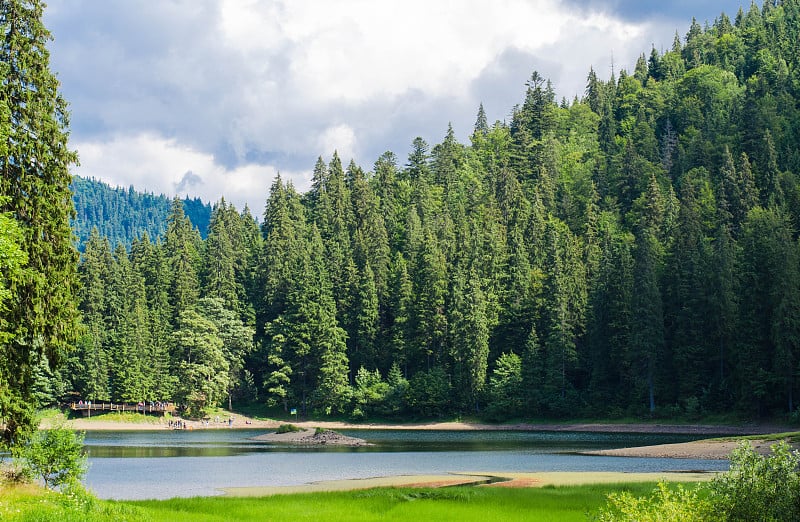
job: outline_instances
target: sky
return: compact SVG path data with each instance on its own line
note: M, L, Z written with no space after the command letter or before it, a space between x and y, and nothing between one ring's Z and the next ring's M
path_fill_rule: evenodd
M71 106L70 142L81 160L72 173L141 191L195 197L213 203L223 197L241 210L246 203L256 217L260 215L277 172L301 191L308 190L314 162L320 156L327 162L335 150L346 165L352 160L368 171L383 152L392 151L404 165L414 138L421 135L430 145L441 142L450 123L460 141L467 143L481 102L490 122L509 119L513 106L523 101L526 82L534 71L551 80L558 98L582 96L590 66L603 78L623 68L631 71L639 54L670 48L676 31L684 37L693 18L711 23L723 11L733 18L743 2L736 0L674 1L618 0L48 0L44 20L55 40L50 44L51 68L61 81L61 92Z

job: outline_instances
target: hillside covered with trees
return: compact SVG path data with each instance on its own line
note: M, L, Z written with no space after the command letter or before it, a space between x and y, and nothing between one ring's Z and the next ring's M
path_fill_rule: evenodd
M82 251L92 229L96 228L101 236L108 238L112 246L121 243L129 248L134 239L141 237L145 233L154 238L164 234L171 205L171 200L167 196L138 192L132 187L127 188L113 187L101 181L74 176L71 185L76 215L72 222L72 228L76 235L78 249ZM192 223L201 232L201 237L205 238L211 212L211 205L196 198L187 198L183 199L184 211Z
M92 401L176 400L196 411L230 398L353 417L430 417L473 412L491 419L609 415L690 416L735 411L748 418L795 413L800 385L800 185L800 0L770 0L704 26L696 23L665 52L644 52L634 66L606 79L589 70L584 97L559 101L550 83L534 71L508 121L489 123L481 106L469 144L459 143L450 127L437 145L416 138L404 160L387 151L370 167L343 163L338 155L316 162L312 188L304 195L279 176L271 186L261 222L221 200L214 207L205 241L191 225L180 202L174 200L163 237L141 236L127 251L95 233L88 238L79 268L82 334L62 371L39 368L42 401L73 389Z

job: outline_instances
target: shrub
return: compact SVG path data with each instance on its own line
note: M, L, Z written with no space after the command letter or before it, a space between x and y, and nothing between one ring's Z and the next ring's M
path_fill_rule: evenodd
M781 442L771 447L771 454L765 457L761 456L744 440L732 453L730 471L716 477L711 484L711 499L717 512L723 516L723 520L752 521L774 521L797 520L800 513L800 452L796 451L792 452L787 442Z
M281 424L276 431L277 434L282 434L302 431L303 429L293 424Z
M21 467L32 476L42 480L46 488L51 489L64 485L77 484L86 472L86 456L83 450L83 434L78 434L64 427L59 426L48 430L41 430L33 434L27 443L13 447L13 452L16 459L21 463Z
M629 492L609 495L609 506L600 513L598 520L602 522L630 521L647 522L682 520L704 521L771 522L797 520L800 515L800 452L791 452L787 443L783 442L772 446L770 455L762 457L746 441L742 441L730 456L730 471L718 475L711 481L707 497L702 499L695 491L684 490L680 485L674 492L662 482L650 497L634 498Z
M427 418L441 417L450 411L452 391L449 377L442 368L434 367L433 369L416 373L410 380L406 393L406 402L409 408L414 414Z
M724 520L715 514L713 507L709 501L699 498L695 490L689 490L680 485L674 491L665 482L660 482L650 497L634 497L630 492L622 492L609 495L609 506L601 512L597 519L600 522L635 521L640 522L661 522L688 521L707 522Z

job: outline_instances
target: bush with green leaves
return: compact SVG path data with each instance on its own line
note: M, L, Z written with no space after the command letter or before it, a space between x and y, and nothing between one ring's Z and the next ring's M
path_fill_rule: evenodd
M31 477L41 479L47 489L52 489L64 486L67 487L76 485L85 474L87 467L87 458L83 448L84 436L64 427L59 426L51 429L37 431L30 437L26 443L17 445L12 448L13 455L26 473Z
M673 489L666 482L660 482L650 497L635 497L628 491L609 495L609 506L603 510L597 518L598 522L634 521L639 522L662 522L685 521L707 522L724 520L715 515L712 504L709 500L700 498L695 490L687 489L680 485Z
M698 494L698 490L688 490L680 486L673 490L662 482L650 497L635 498L629 492L609 495L609 506L598 515L599 522L635 521L640 522L654 522L678 520L688 520L706 522L778 522L800 520L800 452L791 450L785 441L772 446L770 455L760 456L747 441L742 441L730 455L730 471L717 475L708 486L707 495Z
M800 519L800 452L791 450L787 442L781 442L772 446L770 454L764 457L758 454L747 441L742 441L732 453L730 469L727 473L721 474L712 481L710 498L722 520L749 521L763 522L796 520Z
M435 367L427 371L418 372L410 379L405 399L409 409L413 414L426 418L442 417L451 411L451 404L452 390L449 376L441 367Z
M293 424L281 424L277 429L275 433L278 434L290 433L302 431L303 429Z

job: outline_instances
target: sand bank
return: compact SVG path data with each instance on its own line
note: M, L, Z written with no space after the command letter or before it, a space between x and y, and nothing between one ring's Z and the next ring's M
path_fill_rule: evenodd
M418 475L379 477L364 479L325 481L302 485L284 486L223 488L226 496L267 496L285 494L330 491L344 491L382 487L441 487L459 485L474 485L480 487L533 487L640 482L656 482L660 480L690 482L710 480L715 473L633 473L611 472L572 472L488 473L477 472L473 473L453 473L438 475Z
M391 424L383 423L361 423L357 424L337 421L280 421L268 419L255 419L233 413L233 424L229 425L225 416L220 423L189 420L185 420L188 429L276 429L282 424L289 422L299 427L309 429L321 428L335 430L352 429L406 430L497 431L514 431L586 432L623 433L651 433L709 435L748 435L785 432L788 428L780 426L756 425L736 426L660 424L638 423L623 424L607 423L576 423L554 424L534 423L492 424L465 422L438 422ZM112 413L89 419L81 418L68 420L65 425L75 430L88 431L153 430L170 429L166 421L150 417L139 423L114 421ZM50 421L46 419L41 426L46 429Z
M731 440L720 441L716 440L701 440L691 442L616 449L601 450L581 452L581 454L611 456L698 459L726 459L737 446L739 442ZM777 441L750 440L750 444L757 452L763 455L770 453L770 449ZM797 445L793 446L798 449Z
M269 433L252 437L251 440L278 443L292 445L321 445L344 446L364 446L373 445L360 438L346 436L338 433L332 430L321 430L301 429L301 431L281 433Z

